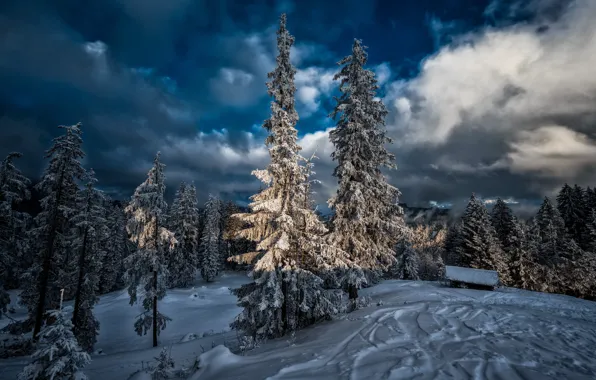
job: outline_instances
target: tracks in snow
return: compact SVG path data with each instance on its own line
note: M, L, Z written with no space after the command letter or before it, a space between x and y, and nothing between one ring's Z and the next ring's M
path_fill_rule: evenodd
M569 323L563 318L542 313L538 310L521 310L506 306L438 302L418 302L377 310L365 320L362 326L334 347L315 359L284 368L269 379L347 379L351 380L368 379L475 379L531 380L536 379L596 379L596 326L592 324L579 324Z

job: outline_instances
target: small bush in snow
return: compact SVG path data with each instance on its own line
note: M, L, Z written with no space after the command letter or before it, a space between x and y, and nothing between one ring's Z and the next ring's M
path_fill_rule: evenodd
M174 372L175 361L171 357L170 353L166 347L163 347L158 357L155 358L157 362L156 366L152 366L148 372L151 376L152 380L166 380L171 378Z
M56 321L53 324L45 326L40 332L39 336L40 340L40 344L37 350L32 356L33 362L24 368L24 369L18 376L18 380L41 380L45 379L56 380L61 380L74 379L76 375L81 380L87 379L87 377L78 371L91 362L89 354L83 351L79 345L72 331L72 323L70 319L66 318L63 312L58 310L49 311L50 320Z

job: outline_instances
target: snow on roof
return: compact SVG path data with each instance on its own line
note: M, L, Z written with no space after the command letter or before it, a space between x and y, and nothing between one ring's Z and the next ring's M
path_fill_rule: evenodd
M449 280L481 285L496 286L499 280L497 272L492 270L475 269L452 266L445 266L445 278Z

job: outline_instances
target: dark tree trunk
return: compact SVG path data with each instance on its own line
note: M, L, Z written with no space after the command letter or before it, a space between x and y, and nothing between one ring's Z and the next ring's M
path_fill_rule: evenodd
M288 306L287 301L287 294L288 292L286 280L283 275L283 272L280 272L280 277L282 281L282 285L281 287L282 289L283 301L281 310L282 314L281 319L282 317L283 334L285 334L288 328L288 319L287 310Z
M153 298L153 321L152 319L153 327L153 347L157 347L158 344L157 339L158 330L157 319L157 300L158 302L157 295L157 288L158 274L156 270L154 270L153 273L153 286L155 294Z
M348 289L349 297L350 300L354 300L358 298L358 290L356 286L352 284L350 284Z
M158 330L157 317L157 304L158 298L157 299L158 282L158 275L157 268L153 267L153 289L154 293L152 305L152 313L153 317L152 322L153 347L157 347L158 344L157 339ZM155 240L154 242L155 246L156 254L159 254L159 224L156 215L155 217Z
M33 332L33 341L37 340L37 336L41 329L43 317L45 312L45 304L46 298L52 259L54 251L54 244L57 227L58 217L58 205L60 204L62 195L62 183L64 175L64 168L61 172L59 179L59 187L57 191L56 200L53 208L50 228L48 232L44 259L41 272L39 278L39 297L37 305L34 329Z
M74 307L72 319L73 326L73 330L80 326L77 325L78 315L80 311L82 288L85 272L86 248L87 241L88 237L88 227L86 227L83 238L82 248L79 259L79 272L76 290Z

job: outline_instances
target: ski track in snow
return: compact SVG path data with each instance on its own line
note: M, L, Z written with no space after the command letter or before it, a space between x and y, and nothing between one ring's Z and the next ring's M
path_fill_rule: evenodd
M472 305L447 305L441 302L417 302L377 312L370 316L371 321L365 324L321 358L284 368L268 379L322 378L317 376L328 366L335 367L335 375L330 374L325 378L358 379L507 379L511 380L541 378L545 375L561 379L592 379L596 377L596 356L593 351L596 346L596 326L582 325L581 329L574 328L561 319L543 318L537 313L527 315L511 312L498 312L489 306L480 308ZM536 367L549 367L546 372L535 372Z

